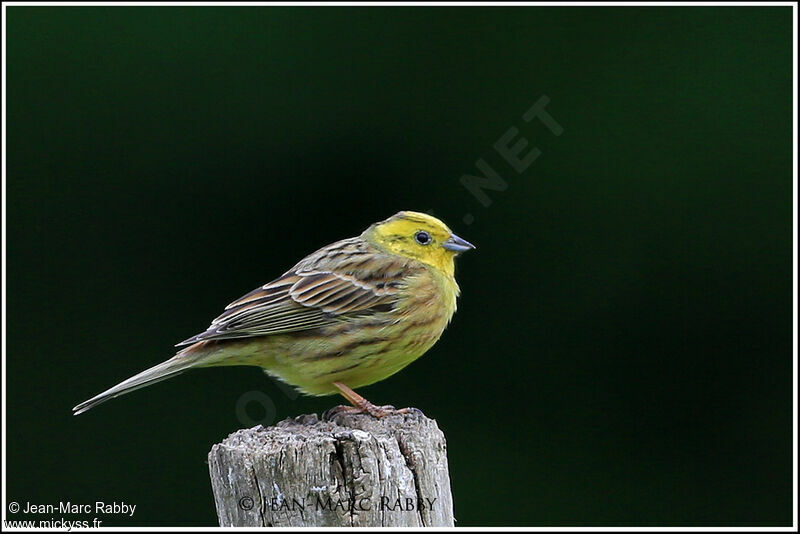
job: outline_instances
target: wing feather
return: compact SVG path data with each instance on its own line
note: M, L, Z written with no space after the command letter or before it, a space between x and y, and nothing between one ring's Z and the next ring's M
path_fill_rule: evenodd
M254 290L228 305L223 313L214 320L206 331L182 342L178 346L214 339L234 339L300 331L334 325L365 314L391 312L404 285L403 277L420 267L409 264L408 260L384 254L355 238L332 244L309 256L279 278Z

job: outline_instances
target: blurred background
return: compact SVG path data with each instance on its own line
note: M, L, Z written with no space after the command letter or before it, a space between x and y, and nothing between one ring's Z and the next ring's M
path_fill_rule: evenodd
M199 370L112 401L76 418L70 407L173 354L173 344L204 330L227 303L281 274L304 255L404 209L432 212L478 248L457 262L462 295L454 321L434 349L401 373L360 391L375 403L420 407L447 435L457 525L791 525L792 451L792 8L543 8L9 7L7 11L7 502L120 501L137 505L134 517L106 516L104 525L217 525L205 458L211 446L239 428L330 408L342 398L294 398L252 367ZM511 126L542 155L519 174L492 147ZM486 207L459 182L482 157L507 183L506 191L483 190L492 203ZM521 116L544 94L563 135Z

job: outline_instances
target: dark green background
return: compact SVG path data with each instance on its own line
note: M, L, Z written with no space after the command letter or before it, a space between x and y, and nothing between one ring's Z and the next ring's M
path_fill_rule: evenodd
M107 517L106 525L216 525L205 459L210 446L243 425L235 407L242 393L261 390L275 403L278 418L326 410L339 398L289 398L254 367L200 370L72 417L72 405L173 354L172 344L203 330L228 302L280 274L306 254L403 209L430 210L479 247L457 264L462 296L454 322L431 352L396 376L362 391L373 402L417 406L438 421L448 440L457 525L789 525L791 521L791 168L791 8L30 8L10 7L7 21L8 499L24 503L124 501L138 505L134 518ZM482 156L510 185L485 208L458 181ZM543 155L520 176L491 146L512 125ZM551 99L548 109L565 130L559 138L520 115L543 94ZM251 403L249 418L265 416Z

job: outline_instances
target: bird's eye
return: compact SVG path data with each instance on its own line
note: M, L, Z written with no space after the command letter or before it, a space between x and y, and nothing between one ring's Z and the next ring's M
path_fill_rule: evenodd
M417 243L421 244L422 245L426 245L430 243L431 239L430 235L427 232L423 231L418 231L415 235L414 237Z

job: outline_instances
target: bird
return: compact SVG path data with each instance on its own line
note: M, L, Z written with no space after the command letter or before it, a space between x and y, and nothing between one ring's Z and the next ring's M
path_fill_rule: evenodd
M176 344L180 349L173 357L131 377L73 408L74 415L80 414L106 401L196 368L247 365L261 367L267 374L293 386L303 394L317 396L340 394L352 404L342 409L382 417L399 411L390 406L376 406L353 390L393 375L424 354L437 342L455 313L460 290L454 275L454 257L476 247L454 234L442 221L431 215L413 211L400 211L389 218L371 225L358 236L332 243L307 256L278 278L255 289L229 304L205 331Z

